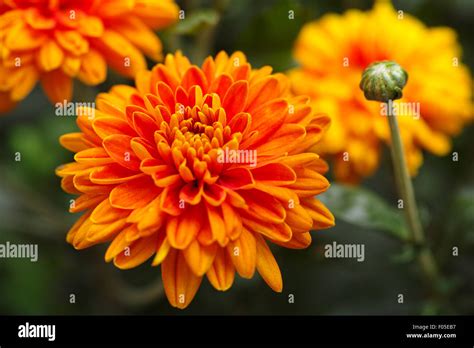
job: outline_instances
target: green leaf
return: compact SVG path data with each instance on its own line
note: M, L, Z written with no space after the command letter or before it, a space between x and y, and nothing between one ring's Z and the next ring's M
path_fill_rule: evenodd
M390 235L402 240L408 240L408 233L402 212L388 205L378 196L374 193L361 187L355 187L333 184L328 191L321 196L321 200L325 203L337 219L365 228L376 229L389 233Z
M195 11L191 13L186 15L185 19L178 22L174 29L174 33L183 35L190 34L195 34L199 32L206 27L211 27L217 24L219 20L219 13L212 9L200 9L202 10Z

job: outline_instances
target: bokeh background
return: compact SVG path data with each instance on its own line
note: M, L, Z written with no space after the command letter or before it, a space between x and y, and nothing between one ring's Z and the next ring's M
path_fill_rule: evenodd
M389 156L386 149L381 168L375 176L364 181L362 187L348 189L334 184L323 199L336 215L337 227L313 234L313 245L305 251L274 249L283 275L284 287L282 294L274 293L257 274L252 280L236 279L233 287L227 292L217 293L205 279L192 304L184 311L175 310L168 303L162 290L160 269L152 267L147 263L134 270L121 271L103 261L105 245L78 252L65 242L66 233L78 216L67 212L71 197L61 191L59 178L55 177L54 168L72 160L72 154L60 147L58 136L76 130L74 117L58 117L39 87L14 110L0 118L0 242L39 244L39 260L35 264L25 259L0 259L0 314L320 314L474 314L474 127L470 126L455 140L453 150L459 153L459 162L453 162L450 156L442 158L425 153L425 162L414 182L426 232L445 275L436 296L424 285L419 271L412 258L413 250L391 236L404 219L396 208L396 195ZM243 50L254 66L271 65L275 71L285 71L296 65L291 56L292 45L302 25L328 12L342 12L350 8L370 9L373 1L315 0L183 0L177 2L186 12L186 19L160 34L166 52L180 49L198 63L209 54L225 51ZM474 66L474 43L471 35L474 18L474 0L406 0L394 2L395 7L416 16L430 26L447 25L457 30L464 52L463 60L472 70ZM365 262L352 259L328 259L324 257L324 245L334 241L341 243L365 243ZM96 94L118 83L132 83L109 71L107 82L94 88L75 83L75 101L92 101ZM459 247L459 257L452 256L453 246ZM404 304L398 303L398 294L404 294ZM296 12L293 20L288 19L289 10ZM21 161L15 161L15 152L21 152ZM288 301L290 294L294 295L294 304ZM70 294L75 295L75 303L70 302Z

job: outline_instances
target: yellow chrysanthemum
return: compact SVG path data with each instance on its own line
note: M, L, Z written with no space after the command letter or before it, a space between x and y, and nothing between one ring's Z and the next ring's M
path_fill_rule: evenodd
M329 183L322 174L328 169L326 163L309 150L318 142L328 125L328 117L314 112L307 97L289 95L287 76L271 73L271 68L252 69L242 52L237 52L229 57L224 52L206 59L201 68L192 64L180 52L167 56L164 63L137 74L136 87L116 86L108 93L101 93L96 99L97 110L81 110L77 122L81 132L61 136L62 145L75 153L74 162L58 168L64 190L80 196L71 208L71 212L86 211L69 232L67 239L76 249L83 249L99 243L111 242L104 258L122 269L136 267L154 255L153 266L160 265L166 295L173 306L183 308L190 303L198 289L204 274L217 290L227 290L233 283L235 272L245 278L252 278L256 269L273 290L282 291L282 280L279 268L267 244L271 242L287 248L307 248L311 243L310 230L327 228L334 224L334 217L315 196L329 188Z
M382 143L391 141L388 125L382 106L366 100L358 87L362 71L373 61L392 60L401 65L409 74L408 83L403 92L403 98L396 103L400 112L399 121L410 172L415 175L422 162L422 149L437 155L445 155L451 149L450 137L459 133L464 125L471 120L473 115L472 94L472 81L468 69L460 63L461 49L456 40L455 32L449 28L428 28L417 19L401 12L396 12L388 1L378 1L372 11L350 10L343 15L329 14L317 21L304 26L295 45L294 54L301 67L289 72L295 93L310 95L317 109L328 113L332 119L332 125L322 142L320 151L334 160L335 175L340 181L357 182L362 177L371 175L378 167Z
M161 60L162 43L152 31L168 25L176 20L178 15L178 6L171 0L5 0L0 7L0 112L8 110L27 95L39 80L52 103L70 99L72 94L72 78L77 78L89 85L94 85L104 82L108 65L125 76L134 77L139 70L147 69L144 54L155 60Z

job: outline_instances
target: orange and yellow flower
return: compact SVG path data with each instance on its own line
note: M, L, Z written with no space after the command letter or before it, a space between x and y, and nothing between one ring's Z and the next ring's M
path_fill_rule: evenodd
M0 112L8 110L25 97L39 81L51 102L61 102L72 99L72 79L77 78L87 85L95 85L105 81L108 65L125 76L132 77L139 71L147 68L144 54L155 60L162 60L162 43L152 30L163 28L176 20L178 15L178 6L171 0L4 0L0 6Z
M58 168L57 174L62 177L62 187L68 193L80 195L71 208L71 212L85 211L67 235L67 241L79 250L99 243L110 242L104 259L122 269L134 268L153 256L152 266L160 265L166 296L174 307L184 308L190 303L198 289L204 274L217 290L225 291L231 287L236 271L242 278L252 278L256 269L274 291L282 291L282 280L279 268L267 242L294 249L307 248L311 242L310 230L328 228L334 224L334 217L315 196L327 189L329 184L324 175L328 165L315 153L310 151L322 136L329 123L328 117L314 112L307 97L290 95L286 76L272 73L271 67L252 69L242 52L237 52L229 56L223 52L206 59L201 67L193 65L179 52L167 56L164 63L137 74L135 87L120 85L113 87L109 93L100 93L96 100L97 110L80 109L77 122L81 132L63 135L59 141L66 148L76 153L73 162ZM255 161L248 161L248 154L255 154Z
M358 87L363 70L372 62L386 60L396 61L409 73L409 80L403 92L403 99L396 102L405 115L398 117L410 172L415 175L423 160L422 149L437 155L446 155L451 148L450 137L459 133L465 124L472 120L473 115L471 74L461 62L461 49L456 40L455 32L449 28L428 28L416 18L394 9L388 1L378 1L372 11L349 10L344 15L328 14L319 20L305 25L301 31L295 45L294 54L301 67L290 72L294 93L310 95L316 108L331 115L331 128L321 142L320 153L333 159L335 176L341 181L355 182L374 173L379 164L382 144L390 142L390 134L386 117L382 117L383 111L378 103L367 101Z

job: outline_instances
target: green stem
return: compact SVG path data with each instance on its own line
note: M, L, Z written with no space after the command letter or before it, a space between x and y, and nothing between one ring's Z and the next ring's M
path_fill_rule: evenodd
M391 153L398 189L404 203L406 219L411 235L413 241L420 249L418 256L418 261L422 270L428 281L432 284L438 282L439 274L436 262L432 253L426 242L419 216L412 184L405 159L403 146L399 130L397 118L392 109L391 103L387 103L388 117L391 135Z
M213 0L213 6L219 17L218 21L212 25L202 29L196 39L194 48L193 57L195 61L203 61L209 54L213 52L213 46L215 42L216 31L222 16L228 3L223 0ZM196 5L199 7L199 4Z

